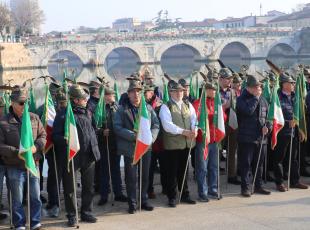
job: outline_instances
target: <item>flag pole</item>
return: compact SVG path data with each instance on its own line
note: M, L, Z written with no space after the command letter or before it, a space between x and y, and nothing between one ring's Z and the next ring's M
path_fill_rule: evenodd
M262 139L260 145L259 153L258 157L258 161L257 162L254 176L252 184L251 193L252 195L254 192L254 188L257 175L259 164L261 157L262 150L264 138L265 138L265 136L263 133Z
M10 229L13 229L14 228L13 223L13 218L12 213L13 215L12 210L12 194L10 186L9 189L9 205L10 219Z
M227 145L226 160L226 172L227 176L226 187L226 192L228 189L229 172L228 174L229 171L229 167L228 169L229 165L229 158L231 153L230 152L230 135L227 135ZM219 160L218 165L220 162ZM219 173L218 175L220 176ZM229 130L229 127L228 128ZM219 152L218 153L219 155Z
M291 167L291 162L292 152L293 138L294 128L291 128L291 133L290 146L289 159L288 174L288 182L287 191L289 191L290 187L290 183Z
M30 217L30 184L29 182L30 178L29 171L27 168L27 218L28 226L27 226L29 230L31 229L30 222L31 222Z
M301 142L299 138L298 143L299 143L298 150L298 172L300 175L300 170L301 156Z
M139 163L140 167L140 176L139 181L140 179L139 188L140 186L139 191L139 209L141 213L142 207L142 158L141 158Z
M52 147L53 149L53 154L54 162L54 166L56 181L57 194L58 198L59 212L60 215L61 209L60 193L59 182L58 173L57 169L56 156L54 148L54 146Z
M191 138L190 147L188 154L187 161L185 169L183 178L182 182L181 191L180 189L179 203L180 205L182 196L185 180L186 176L189 163L190 155L192 148L194 138Z
M109 143L109 139L107 135L106 137L106 141L107 145L106 143L107 153L108 168L109 178L109 184L111 192L111 199L112 201L111 200L112 204L110 205L114 206L114 192L112 186L111 168L110 162L110 158Z
M266 185L267 183L267 174L268 170L267 172L268 162L268 149L265 155L264 161L265 165L265 176L264 181ZM268 148L268 145L267 146Z
M218 176L217 179L217 186L218 192L217 190L218 196L217 200L218 199L219 200L221 199L221 195L220 182L220 159L219 148L218 143L216 143L217 149L217 162L218 160L217 169Z
M74 161L73 158L71 162L72 164L72 170L73 186L74 193L75 209L76 219L77 223L76 227L78 230L79 226L78 212L77 197L76 185L75 174Z

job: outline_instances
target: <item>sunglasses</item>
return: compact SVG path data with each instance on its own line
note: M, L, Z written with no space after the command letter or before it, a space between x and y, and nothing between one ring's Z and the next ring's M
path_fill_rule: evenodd
M20 106L24 106L26 102L18 102L18 103Z

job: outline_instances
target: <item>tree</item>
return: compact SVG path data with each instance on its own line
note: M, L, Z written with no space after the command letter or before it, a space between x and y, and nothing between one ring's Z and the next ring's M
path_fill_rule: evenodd
M0 3L0 35L3 36L3 32L6 27L10 25L11 21L10 15L10 11L7 5L1 2Z
M37 32L40 31L40 26L44 23L45 19L44 13L40 8L38 1L39 0L21 0L15 8L16 9L12 9L12 14L16 28L17 34L22 35L28 34L32 34Z

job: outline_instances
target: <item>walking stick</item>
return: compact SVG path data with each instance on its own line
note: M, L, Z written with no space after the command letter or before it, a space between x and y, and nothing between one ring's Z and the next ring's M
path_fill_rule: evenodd
M30 184L29 180L30 180L29 170L27 168L27 216L28 228L29 230L31 229L30 222L31 222L30 217Z
M192 146L194 138L191 138L190 147L188 154L187 161L185 169L183 178L182 183L180 194L179 199L179 204L180 204L183 191L185 180L188 167L190 157L191 149L192 151Z
M299 144L298 149L298 172L300 176L300 170L301 156L301 143L299 139L299 143L298 141Z
M259 152L258 159L256 166L255 172L252 184L251 193L252 195L254 192L255 183L256 179L258 170L259 164L261 157L262 150L264 138L265 138L265 136L263 133L262 139L260 144L260 148Z
M112 186L111 168L110 162L110 158L109 154L110 156L109 145L109 141L108 136L106 136L106 140L107 154L108 167L109 179L109 183L111 191L111 198L112 202L111 200L112 204L110 205L114 206L114 195L113 191L114 193Z
M217 180L217 188L218 186L217 190L218 188L217 194L218 192L218 200L222 199L221 198L221 196L220 192L221 194L220 187L220 157L218 143L216 143L217 147L217 153L218 157L217 161L218 159L217 171L218 175Z
M74 164L74 160L72 159L72 170L73 186L74 194L75 208L77 225L76 226L77 230L79 227L78 211L77 198L77 193L76 188L75 173Z
M59 212L60 215L61 209L60 194L59 181L57 167L56 159L56 155L54 150L54 146L53 148L52 146L53 150L54 166L55 173L56 179L57 194L58 198Z
M268 170L267 172L268 162L268 149L267 152L265 155L264 164L265 162L265 176L264 181L266 185L267 183L267 174Z
M139 163L140 165L140 176L139 180L140 178L139 188L140 186L139 191L139 202L140 208L139 206L140 213L142 209L142 158L141 158Z
M227 139L227 145L226 160L226 172L227 176L226 187L226 192L228 189L228 182L229 176L228 174L229 170L228 166L229 168L229 158L231 153L230 152L230 138L228 134ZM218 151L218 156L219 154L219 149ZM220 176L218 173L218 177ZM220 162L219 160L218 165Z
M293 136L294 128L292 128L291 131L291 136L290 145L289 160L288 175L288 182L287 191L289 191L290 185L290 180L291 168L291 164L292 150L293 140Z

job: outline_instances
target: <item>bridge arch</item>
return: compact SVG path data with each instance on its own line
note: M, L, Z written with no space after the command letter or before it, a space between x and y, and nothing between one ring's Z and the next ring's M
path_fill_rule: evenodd
M53 55L57 54L58 53L63 51L67 51L71 52L79 57L83 64L85 64L89 61L88 58L88 54L82 50L80 50L76 47L72 46L73 47L67 47L61 48L63 47L58 48L58 46L55 50L55 47L51 47L45 54L43 59L41 61L40 65L43 66L47 66L50 59L52 59Z
M104 66L104 70L108 75L113 77L113 74L117 75L126 76L127 76L134 72L139 70L140 68L141 59L138 52L135 50L129 47L125 46L121 46L113 49L108 53L106 55L102 62L101 62Z
M218 50L220 50L216 56L216 58L217 58L221 59L224 63L225 64L236 71L240 70L241 65L250 65L251 52L249 46L246 46L243 42L237 41L232 41L222 45L222 47Z
M52 55L47 65L47 70L50 75L56 78L61 79L62 79L63 76L63 72L66 68L69 77L75 77L79 76L83 69L83 62L78 55L74 53L71 51L66 50L62 50Z
M201 46L201 44L194 41L186 41L174 40L172 41L168 41L164 43L160 47L159 46L155 52L154 58L154 62L160 62L163 54L169 49L176 46L181 45L187 47L191 49L201 57L203 56L203 46Z
M286 43L278 43L274 45L268 50L267 58L274 62L276 64L283 67L288 68L292 66L297 62L297 58L296 57L297 53L293 47Z
M185 77L192 73L194 71L199 71L202 64L199 61L201 58L200 52L195 48L193 46L186 44L182 43L180 44L174 45L165 50L162 54L160 60L160 65L162 70L170 75L175 76L180 76Z

